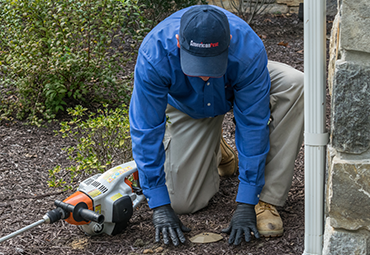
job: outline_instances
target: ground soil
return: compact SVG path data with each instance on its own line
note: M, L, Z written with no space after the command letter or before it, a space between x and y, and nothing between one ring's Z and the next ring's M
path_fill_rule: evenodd
M228 245L228 235L222 233L223 239L218 242L206 244L194 244L187 240L185 244L178 247L154 243L154 230L151 220L152 212L144 202L135 211L126 230L121 234L114 236L103 235L91 237L85 235L74 226L61 221L51 225L44 224L0 244L0 255L11 254L142 254L146 252L153 252L159 254L293 254L302 254L304 250L304 154L302 148L296 160L293 182L285 205L278 208L284 223L285 231L282 237L276 238L266 238L254 239L248 243L243 241L241 245L236 247ZM65 167L71 164L66 158L66 154L60 149L74 143L70 140L63 139L59 136L55 136L53 131L59 128L57 123L38 128L34 126L26 126L21 122L0 122L0 237L4 236L41 219L46 212L54 208L53 203L55 199L62 200L72 193L47 187L48 171L59 164ZM265 44L269 59L286 63L303 72L303 24L296 15L264 15L255 18L255 22L252 26ZM237 192L238 180L236 175L226 178L221 178L220 190L212 199L207 207L197 213L179 216L184 224L193 230L186 234L187 239L202 232L209 232L220 233L222 228L227 226L236 207L234 200ZM225 140L235 148L234 137L234 125L232 121L232 113L228 113L223 124ZM331 23L332 17L328 17L328 26L327 33L330 34Z

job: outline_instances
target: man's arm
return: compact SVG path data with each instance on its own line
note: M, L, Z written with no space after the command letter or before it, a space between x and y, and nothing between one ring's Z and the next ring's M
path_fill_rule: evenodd
M133 152L133 156L138 167L141 186L151 208L159 207L163 205L170 204L170 201L167 188L165 184L165 175L163 166L165 158L164 148L162 143L166 124L165 110L167 105L167 100L168 88L154 67L147 59L144 53L140 52L136 63L135 72L134 89L131 100L129 113L130 117L130 126Z
M259 235L256 225L256 215L254 205L258 203L260 193L264 184L264 171L266 158L269 148L269 136L268 121L270 116L269 103L270 78L267 68L267 57L264 49L252 63L243 69L239 73L240 78L234 87L235 90L234 95L234 114L236 122L236 144L239 156L239 178L240 182L236 200L238 204L228 227L221 232L230 233L229 244L240 245L244 233L245 241L249 243L252 231L257 239Z
M243 74L235 87L234 115L236 122L236 132L235 137L239 158L239 178L240 182L236 202L256 205L259 200L259 196L264 184L264 172L267 154L269 150L269 130L268 123L270 116L269 102L270 100L270 79L267 67L267 55L263 49L254 61L254 66Z
M165 111L167 104L168 87L165 85L166 81L161 78L153 66L143 54L139 54L135 70L135 81L133 94L131 99L130 110L131 135L133 148L133 154L139 170L139 176L142 189L148 201L149 207L153 209L153 216L152 218L155 229L155 241L160 242L160 232L166 245L171 242L176 246L186 241L182 231L187 232L191 230L184 226L172 208L167 188L165 184L165 175L163 166L165 159L164 147L162 143L165 131L166 120Z

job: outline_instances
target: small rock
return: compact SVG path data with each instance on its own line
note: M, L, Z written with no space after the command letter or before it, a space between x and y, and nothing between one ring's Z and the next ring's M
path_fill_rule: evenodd
M72 241L71 245L72 249L76 249L81 250L85 249L86 247L89 243L89 242L88 238L80 238L82 239L77 239Z
M142 239L137 239L134 243L133 245L136 247L143 247L145 245Z
M156 253L160 253L163 252L164 248L160 247L159 247L154 250Z
M15 248L17 254L18 253L22 253L20 254L24 253L24 250L20 248Z
M257 244L257 248L262 248L264 245L264 243L259 243L261 244Z
M146 249L143 251L143 255L144 254L154 253L155 252L151 249Z

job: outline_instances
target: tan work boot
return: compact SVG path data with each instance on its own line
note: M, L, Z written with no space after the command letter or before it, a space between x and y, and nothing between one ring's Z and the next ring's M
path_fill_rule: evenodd
M283 227L283 223L281 218L274 205L269 204L262 201L258 201L260 202L255 206L255 208L257 219L257 229L261 236L268 237L275 237L282 236L284 230Z
M222 136L221 135L221 139L220 146L222 155L222 159L218 167L218 172L220 176L230 176L236 172L238 168L238 158L236 154L232 148L228 145Z

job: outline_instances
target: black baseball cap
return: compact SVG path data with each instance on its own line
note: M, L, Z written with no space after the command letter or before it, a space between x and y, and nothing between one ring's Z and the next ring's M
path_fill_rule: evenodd
M208 5L197 5L185 12L181 18L179 34L180 48L180 59L182 71L187 75L192 76L220 77L224 75L227 69L228 57L228 50L230 42L230 32L229 23L226 15L220 10L215 7Z

